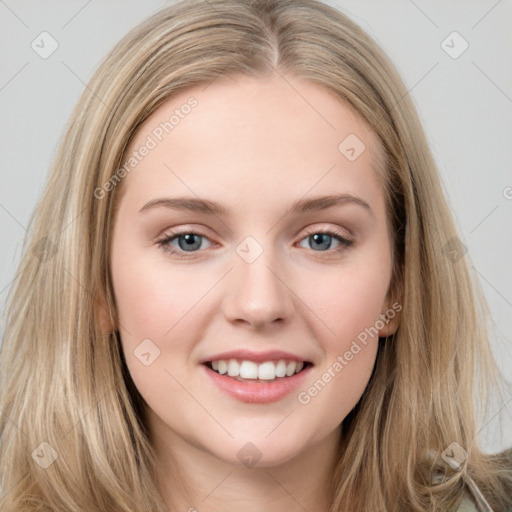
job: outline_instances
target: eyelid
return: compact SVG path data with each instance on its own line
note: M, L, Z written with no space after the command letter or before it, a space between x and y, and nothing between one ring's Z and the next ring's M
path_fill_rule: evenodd
M354 242L354 236L351 231L345 228L345 230L341 231L343 228L327 226L314 226L313 227L309 226L304 228L306 235L304 236L309 236L313 234L320 233L329 233L339 237L345 240L350 242ZM302 236L301 240L304 238Z
M156 237L156 240L167 237L180 235L187 234L194 234L202 236L209 239L209 236L206 234L204 229L200 228L193 227L193 225L185 225L184 227L168 228L161 233L161 234Z

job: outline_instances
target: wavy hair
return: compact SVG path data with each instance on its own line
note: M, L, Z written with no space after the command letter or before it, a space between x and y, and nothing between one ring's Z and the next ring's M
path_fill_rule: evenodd
M117 318L109 266L112 223L123 183L98 200L96 190L111 179L122 164L126 148L141 125L162 103L180 91L225 76L243 75L264 78L273 73L293 75L322 85L350 104L378 137L385 153L385 193L394 246L393 294L402 305L401 324L394 335L381 342L373 374L360 401L343 422L337 467L332 477L333 500L330 512L345 510L402 512L448 510L460 499L466 475L471 474L497 512L504 509L512 488L511 455L487 455L479 448L474 394L485 402L489 385L496 382L497 369L488 343L486 306L460 242L421 123L403 82L390 60L364 31L341 12L315 0L184 0L156 13L129 32L101 62L71 115L41 198L30 219L18 274L8 296L0 364L0 467L2 512L43 511L163 512L167 509L155 486L156 457L149 437L142 400L127 370L117 331L106 335L100 327L100 309L104 303L115 326ZM439 470L440 454L455 441L469 453L461 471Z

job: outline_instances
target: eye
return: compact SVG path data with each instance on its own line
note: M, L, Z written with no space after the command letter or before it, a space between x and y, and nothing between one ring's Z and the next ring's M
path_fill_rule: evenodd
M185 258L187 257L187 253L191 254L196 253L205 248L202 242L209 239L204 235L200 233L192 231L175 231L164 235L163 237L156 241L157 246L161 248L164 252ZM307 232L307 236L301 240L310 242L315 252L342 252L353 244L353 240L347 237L344 233L333 230L312 229ZM338 246L333 249L331 247L333 240L337 242ZM315 246L321 250L315 250Z
M191 231L184 231L180 232L175 232L169 233L156 242L159 247L165 252L173 254L179 257L186 257L186 253L192 253L197 252L198 249L202 248L202 239L208 239L205 235ZM173 242L177 242L178 247L171 245Z
M333 230L320 230L309 230L306 237L302 239L308 241L314 249L315 245L320 251L315 250L315 252L327 252L332 249L331 247L333 239L338 242L339 246L333 249L337 252L341 252L353 244L353 240L349 238L343 233Z

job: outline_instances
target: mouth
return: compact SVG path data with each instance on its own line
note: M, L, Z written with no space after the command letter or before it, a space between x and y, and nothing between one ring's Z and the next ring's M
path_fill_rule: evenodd
M299 361L282 359L265 361L260 363L248 360L232 359L228 360L217 360L204 362L203 365L216 374L224 376L240 382L243 382L267 384L288 379L296 375L305 371L314 364L308 361Z
M250 404L264 404L278 401L290 396L299 386L304 385L314 365L310 362L293 359L283 359L269 360L261 359L257 362L252 360L230 358L205 361L201 363L209 382L222 392L238 401Z

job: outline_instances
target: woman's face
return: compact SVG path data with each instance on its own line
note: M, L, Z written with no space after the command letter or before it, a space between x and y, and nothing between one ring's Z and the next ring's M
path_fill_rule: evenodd
M379 337L395 331L399 310L388 299L391 271L391 246L380 173L382 154L376 138L342 101L318 84L276 74L271 79L228 78L182 92L158 108L138 132L126 154L128 172L120 185L124 189L114 224L110 262L123 350L133 381L146 402L150 429L158 442L193 447L231 464L275 465L292 459L326 438L337 434L339 425L360 398L372 373Z

